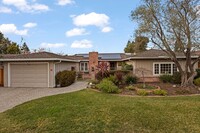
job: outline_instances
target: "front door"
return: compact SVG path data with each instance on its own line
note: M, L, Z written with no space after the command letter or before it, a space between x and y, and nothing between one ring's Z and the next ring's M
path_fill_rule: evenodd
M3 73L3 69L0 69L0 86L1 86L5 85L3 83L4 81L3 78L4 80L3 76L4 78Z

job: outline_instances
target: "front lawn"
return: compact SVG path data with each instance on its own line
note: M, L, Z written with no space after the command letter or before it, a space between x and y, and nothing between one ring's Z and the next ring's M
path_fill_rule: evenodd
M126 97L95 92L90 90L84 90L77 92L47 97L36 100L23 104L3 113L0 114L0 132L4 133L9 132L29 132L33 133L40 132L56 132L60 133L69 132L92 132L96 133L103 132L123 132L130 133L128 132L143 133L172 133L176 132L187 133L200 133L200 96L168 97Z

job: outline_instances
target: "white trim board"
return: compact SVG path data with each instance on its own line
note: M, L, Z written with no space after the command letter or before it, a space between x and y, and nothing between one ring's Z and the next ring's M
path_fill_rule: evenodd
M176 64L172 62L153 62L153 76L159 76L163 74L160 73L161 71L160 64L171 64L171 74L170 75L174 74L173 73L173 64ZM159 69L159 74L155 74L155 72L154 74L155 70L154 66L155 64L159 64Z
M0 59L0 61L62 61L75 62L80 62L80 60L74 60L66 59L52 58L26 58L22 59Z
M8 84L8 87L10 87L11 83L10 82L11 78L10 71L10 63L9 62L7 67L9 67L7 69L8 73L7 71L8 77L7 75L8 80L7 78L8 82L7 80Z

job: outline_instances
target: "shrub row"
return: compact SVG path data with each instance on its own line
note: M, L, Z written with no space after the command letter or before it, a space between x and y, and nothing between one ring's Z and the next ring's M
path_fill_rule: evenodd
M194 84L198 86L200 86L200 69L196 69L197 74L194 79Z
M122 72L121 74L121 72L118 72L114 75L110 75L109 77L105 78L98 84L97 85L96 87L102 91L109 93L114 93L118 92L118 88L119 90L118 86L119 86L125 82L125 83L129 85L137 83L137 79L139 79L135 76L131 75L126 75L124 79Z
M106 78L111 81L116 85L124 84L125 82L126 85L130 85L135 84L137 83L138 79L136 76L129 74L124 76L122 73L119 72L114 75L109 76L111 77Z
M139 78L134 75L127 75L125 78L125 80L126 84L130 85L131 84L136 84L138 80L138 79Z
M196 69L197 74L194 79L200 78L200 69Z
M165 75L167 74L162 75L159 77L160 81L162 81L164 83L169 83L180 84L181 82L181 74L178 72L177 72L172 75Z
M55 77L56 82L56 86L60 85L60 87L65 87L70 85L75 82L76 74L76 73L77 72L73 71L63 70L65 71L58 72Z
M180 84L181 82L181 74L178 72L177 72L172 75L162 75L159 77L160 81L162 81L164 83L169 83ZM194 84L198 86L200 86L200 69L198 69L196 70L197 74L194 79Z
M196 86L200 86L200 78L196 78L195 80L194 78L194 83Z
M101 80L108 77L112 75L122 75L123 76L128 74L132 71L126 70L112 70L108 71L103 71L105 72L100 71L97 73L96 73L95 77L97 80Z

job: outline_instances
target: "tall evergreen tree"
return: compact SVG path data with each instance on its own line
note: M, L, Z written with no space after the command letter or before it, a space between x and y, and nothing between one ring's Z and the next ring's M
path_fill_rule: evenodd
M27 42L24 42L21 49L23 53L31 52L30 51L30 50L26 43Z

